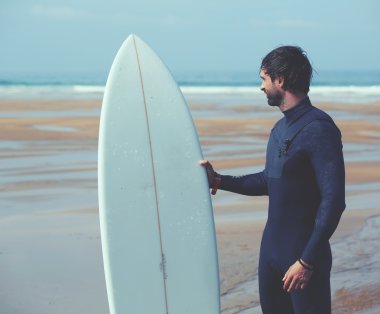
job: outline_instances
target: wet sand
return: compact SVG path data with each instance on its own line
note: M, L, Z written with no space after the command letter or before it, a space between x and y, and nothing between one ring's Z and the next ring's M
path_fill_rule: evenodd
M0 100L0 177L2 197L2 210L0 214L0 291L3 313L108 313L102 266L97 203L97 181L96 167L97 141L101 101L67 100ZM333 313L359 313L380 307L380 224L379 220L380 174L380 104L343 104L323 103L316 105L332 114L342 132L346 165L347 197L347 209L332 240L334 263L332 273ZM258 250L266 217L267 197L250 198L220 191L213 199L218 243L223 314L232 313L260 313L257 282ZM205 157L210 160L221 173L240 174L259 171L263 169L267 137L274 123L281 115L276 109L261 105L234 104L210 103L190 99L190 105L200 137Z

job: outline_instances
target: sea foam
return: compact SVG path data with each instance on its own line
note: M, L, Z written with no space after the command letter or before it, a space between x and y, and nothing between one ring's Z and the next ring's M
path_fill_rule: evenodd
M102 99L105 89L105 85L36 85L10 84L0 85L0 99ZM359 86L352 85L348 86L311 86L310 91L310 95L314 101L329 101L349 103L362 103L380 101L380 85L366 86ZM265 96L258 86L197 86L180 86L181 89L185 96L194 97L198 96L202 97L219 96L237 97L241 96L248 100L251 96L253 101L258 99L265 100Z

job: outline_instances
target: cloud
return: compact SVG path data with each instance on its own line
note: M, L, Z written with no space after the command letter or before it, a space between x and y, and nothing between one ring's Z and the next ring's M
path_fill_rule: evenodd
M284 19L279 21L278 22L278 26L285 28L294 29L294 28L299 29L306 29L313 30L317 29L321 27L321 24L316 23L308 20L292 19Z
M309 20L298 19L290 18L274 20L270 20L259 17L260 18L252 18L248 20L248 25L254 28L259 29L281 29L298 30L302 29L304 30L308 30L312 31L321 30L323 27L322 23L317 22Z
M165 16L160 20L160 24L162 24L164 26L177 26L181 24L185 24L184 21L177 16Z
M90 13L68 7L61 6L59 7L54 6L34 5L32 8L32 14L39 16L43 16L52 18L65 19L77 19L93 17Z

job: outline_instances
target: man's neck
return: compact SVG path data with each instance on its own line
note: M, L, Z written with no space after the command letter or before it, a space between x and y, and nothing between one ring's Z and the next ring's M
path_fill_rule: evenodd
M298 105L303 99L307 97L307 94L302 92L298 92L294 93L293 92L285 91L283 101L279 107L281 111L282 112L286 111Z

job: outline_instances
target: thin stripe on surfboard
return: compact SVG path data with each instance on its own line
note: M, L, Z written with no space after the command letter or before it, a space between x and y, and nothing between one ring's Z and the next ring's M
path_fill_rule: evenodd
M158 196L157 189L155 169L153 152L152 145L150 129L149 119L147 106L143 80L138 51L136 44L135 37L133 37L133 41L136 54L137 61L139 72L140 80L142 91L144 103L144 107L145 113L146 123L148 131L149 149L152 169L153 173L154 189L156 206L158 225L160 243L161 257L161 266L163 281L165 300L166 313L168 313L168 302L167 298L166 277L166 263L165 256L163 248L162 234L161 230L160 213Z

